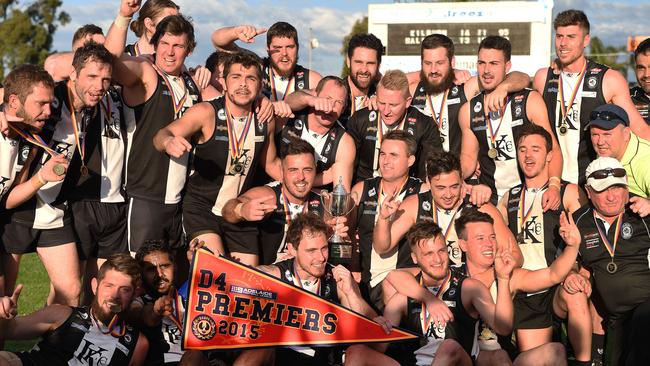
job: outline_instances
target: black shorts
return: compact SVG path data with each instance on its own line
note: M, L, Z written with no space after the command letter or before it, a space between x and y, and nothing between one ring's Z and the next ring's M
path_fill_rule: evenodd
M127 216L128 227L127 232L128 249L132 252L136 252L146 240L163 240L167 242L171 248L177 249L183 247L182 236L182 225L181 204L164 204L145 200L137 198L130 198Z
M69 203L72 214L75 232L77 236L77 248L78 254L81 260L86 260L90 258L101 258L105 259L114 254L127 252L126 235L126 221L127 203L103 203L96 201L79 201Z
M515 315L514 320L514 329L541 329L553 326L553 298L557 287L555 286L548 289L548 291L529 296L520 293L513 301Z
M16 222L12 222L6 226L2 238L3 248L5 253L14 254L22 254L35 252L38 247L53 247L75 242L76 240L73 228L71 223L64 223L63 227L52 229L34 229L30 226Z
M201 211L190 209L185 205L183 213L183 224L189 241L200 235L208 233L213 233L219 235L227 251L249 254L259 255L260 251L258 243L258 234L257 223L251 222L243 222L236 224L227 223L221 216L217 216L208 209Z

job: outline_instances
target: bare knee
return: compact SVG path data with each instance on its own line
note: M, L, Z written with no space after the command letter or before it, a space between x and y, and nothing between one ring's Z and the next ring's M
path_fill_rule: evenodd
M466 360L470 361L469 356L459 343L453 340L447 339L442 343L438 349L435 354L434 364L438 364L439 361L441 365L442 364L452 365L463 364Z
M179 363L179 366L205 366L210 365L208 361L201 351L193 350L188 350L184 352L184 353Z

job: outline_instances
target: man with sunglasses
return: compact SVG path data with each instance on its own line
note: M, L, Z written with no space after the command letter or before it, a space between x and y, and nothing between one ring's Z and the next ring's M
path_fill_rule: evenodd
M627 173L629 192L635 195L630 198L630 206L633 211L644 217L650 213L650 168L648 162L650 158L650 142L637 136L630 128L630 122L627 114L623 108L612 104L607 104L597 107L590 115L590 120L587 126L590 132L591 141L596 152L600 157L611 157L620 161Z
M582 236L579 252L581 265L585 267L579 273L586 278L581 281L570 280L571 274L565 281L565 287L569 286L569 291L582 291L590 295L591 286L586 277L591 277L597 295L601 298L605 313L608 340L605 350L605 363L611 365L623 364L632 365L642 364L650 358L650 350L647 346L645 330L650 326L650 231L647 220L641 217L626 206L629 199L628 183L625 169L619 161L610 157L600 157L592 162L586 169L586 190L591 203L582 207L574 213L575 224L580 228Z

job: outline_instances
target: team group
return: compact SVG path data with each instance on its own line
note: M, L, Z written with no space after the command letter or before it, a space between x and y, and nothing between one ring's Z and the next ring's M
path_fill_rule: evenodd
M309 365L506 365L644 365L650 361L644 330L650 327L650 230L645 218L650 212L650 116L650 39L640 43L634 54L638 86L630 89L621 73L585 57L590 35L590 22L581 10L559 12L554 21L556 60L531 77L511 70L511 43L505 38L488 34L477 49L477 77L454 67L454 42L444 34L430 34L421 42L421 70L379 72L384 46L373 34L352 35L347 48L348 77L323 76L298 64L298 33L290 23L277 22L268 29L245 25L217 29L211 36L215 50L201 67L189 69L183 64L196 45L193 25L171 0L122 0L116 18L106 34L97 25L84 25L74 34L71 52L50 55L43 66L19 65L5 77L0 117L0 229L2 248L0 335L2 339L41 339L30 352L0 351L0 365L84 364L121 365L281 364L286 361ZM387 330L399 325L422 336L415 342L350 346L267 348L228 352L182 350L180 344L187 292L188 263L198 247L223 254L374 319ZM45 307L31 314L16 317L21 286L16 284L22 254L36 251L52 283ZM344 190L354 204L349 215L333 217L328 199ZM236 44L252 42L265 33L268 55L260 57ZM129 28L139 37L135 44L125 44ZM350 245L327 243L334 234Z

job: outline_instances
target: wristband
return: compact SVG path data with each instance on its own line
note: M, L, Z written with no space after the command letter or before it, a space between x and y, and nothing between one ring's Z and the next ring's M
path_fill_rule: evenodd
M554 181L558 183L558 185L561 181L561 179L560 178L556 176L553 176L549 178L549 182L554 182Z
M39 183L40 183L40 187L39 185L34 183L34 181L32 181L32 184L35 189L39 189L46 184L47 184L47 181L44 180L42 176L41 171L39 170L36 175L36 177Z
M129 25L131 21L132 17L126 17L118 14L118 15L114 21L115 26L120 29L124 30L128 30Z
M558 183L553 182L549 182L548 186L551 187L556 187L557 189L561 189L560 184Z

